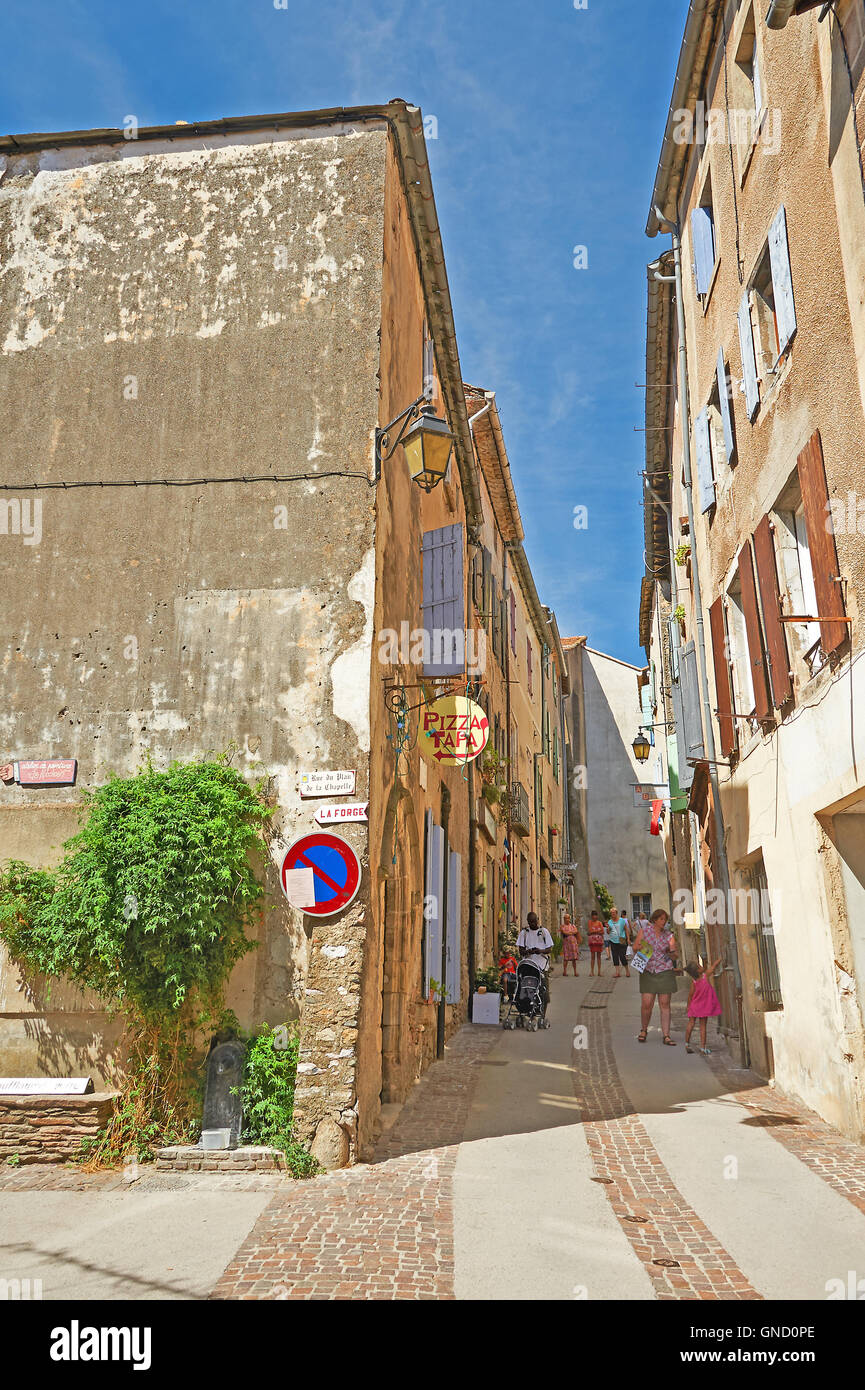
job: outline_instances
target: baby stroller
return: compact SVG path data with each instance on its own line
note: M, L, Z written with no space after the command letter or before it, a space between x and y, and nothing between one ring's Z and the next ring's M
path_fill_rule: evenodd
M503 1022L503 1028L511 1030L520 1027L533 1031L551 1027L545 1016L546 1010L546 1000L544 983L541 970L537 965L527 960L521 960L517 966L516 979L516 986Z

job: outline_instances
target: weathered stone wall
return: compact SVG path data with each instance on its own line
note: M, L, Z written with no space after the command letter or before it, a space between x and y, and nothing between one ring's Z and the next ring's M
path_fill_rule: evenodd
M82 1142L94 1139L109 1121L119 1093L113 1092L97 1092L89 1095L67 1096L0 1096L0 1163L16 1161L21 1164L66 1162L79 1154Z
M359 798L368 793L370 659L375 575L371 443L377 417L386 131L369 127L302 134L196 138L28 154L11 160L0 193L0 388L4 401L4 481L207 479L264 474L265 481L42 492L41 539L0 534L5 573L0 758L77 756L80 789L132 771L149 755L158 766L236 745L235 762L248 777L271 776L278 814L258 949L238 966L228 998L244 1025L303 1016L304 1064L318 1072L298 1098L302 1132L310 1138L322 1124L330 1151L347 1147L353 1121L358 991L370 898L365 826L344 830L365 862L362 893L334 925L302 918L282 898L276 870L286 843L313 825L312 806L297 795L300 772L314 767L357 768ZM89 1012L73 1016L62 990L48 1003L31 998L7 961L0 972L0 1054L15 1073L66 1071L68 1052L95 1061L105 1021ZM0 814L2 852L48 864L76 825L78 791L4 789Z

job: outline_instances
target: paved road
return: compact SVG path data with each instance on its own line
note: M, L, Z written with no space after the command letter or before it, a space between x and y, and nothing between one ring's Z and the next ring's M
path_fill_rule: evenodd
M121 1181L31 1170L0 1175L0 1278L42 1278L44 1297L474 1299L826 1299L828 1281L865 1271L865 1151L740 1069L721 1051L709 1059L684 1053L681 1014L674 1024L675 1049L662 1047L656 1026L645 1045L637 1044L637 981L589 978L584 969L579 979L554 979L550 1030L536 1034L464 1027L418 1085L381 1145L376 1162L300 1184L271 1174L243 1179L211 1175L147 1177L127 1188Z

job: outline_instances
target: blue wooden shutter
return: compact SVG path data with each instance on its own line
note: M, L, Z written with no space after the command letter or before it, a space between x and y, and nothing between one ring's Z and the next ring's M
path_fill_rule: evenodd
M699 498L700 512L706 512L715 502L715 486L713 476L708 414L705 407L695 419L694 428Z
M682 699L685 752L686 758L701 759L705 757L701 715L696 650L692 640L680 650L680 686Z
M426 871L424 913L424 997L429 995L432 979L439 979L441 974L442 954L442 940L441 936L444 882L444 833L442 828L433 822L432 813L429 809L426 813Z
M462 934L461 911L461 855L450 850L448 868L447 954L446 986L447 994L447 1002L453 1004L460 1000L461 975L461 944Z
M423 533L423 626L428 636L429 660L423 663L424 676L443 676L460 674L465 670L464 647L465 618L463 566L464 562L462 524L456 524ZM457 646L453 645L444 635L458 633Z
M687 740L685 725L683 690L679 679L673 680L672 687L673 712L675 723L675 739L677 751L677 774L679 787L683 790L688 790L693 782L694 769L687 764Z
M759 394L749 300L749 294L746 289L741 299L737 315L740 346L742 361L744 387L748 417L752 420L759 404Z
M735 456L735 440L733 429L731 403L729 393L728 380L723 348L719 348L717 363L717 385L722 422L727 464L732 466Z
M702 205L693 209L691 216L692 239L694 252L694 266L696 285L698 295L706 294L709 288L715 260L713 223L711 209Z
M782 204L771 226L769 236L769 248L779 345L779 353L783 353L796 331L796 318L793 294L785 209Z

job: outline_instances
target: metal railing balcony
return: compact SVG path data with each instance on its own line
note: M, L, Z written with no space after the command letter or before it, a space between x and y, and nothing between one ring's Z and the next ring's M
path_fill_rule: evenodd
M509 809L509 819L511 828L515 834L526 836L530 834L531 830L529 799L526 789L520 782L515 781L510 784Z

